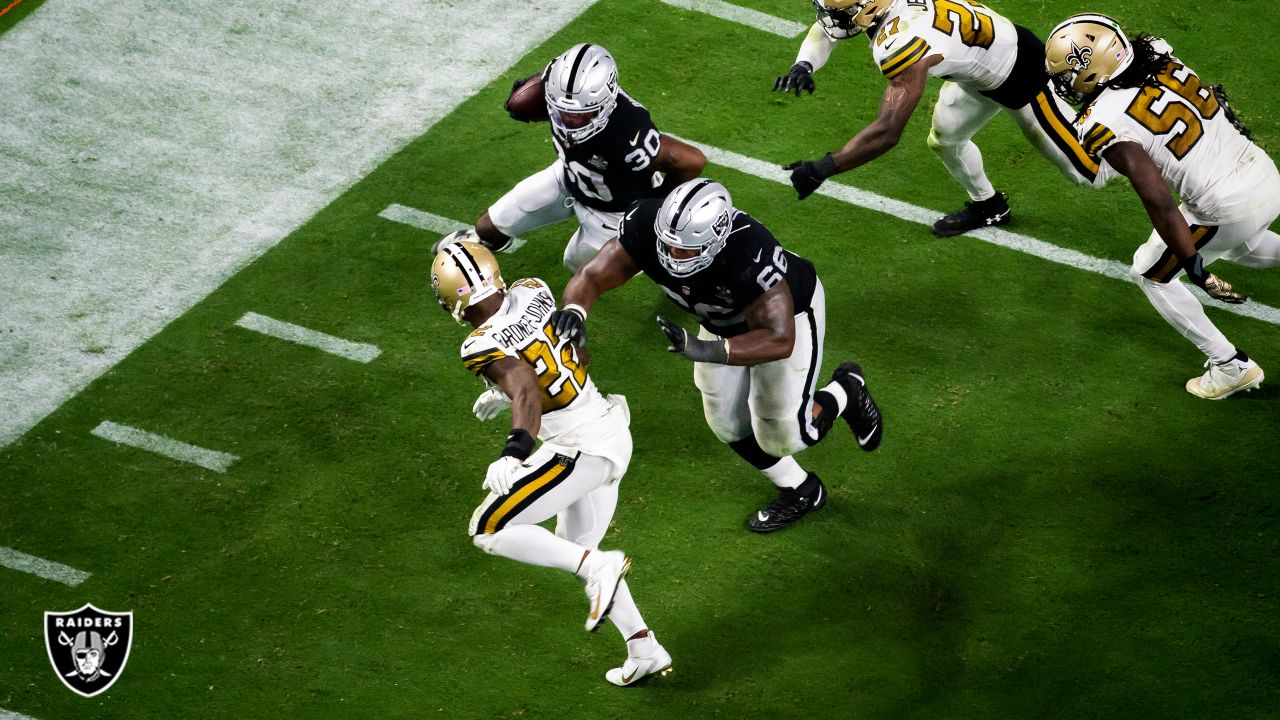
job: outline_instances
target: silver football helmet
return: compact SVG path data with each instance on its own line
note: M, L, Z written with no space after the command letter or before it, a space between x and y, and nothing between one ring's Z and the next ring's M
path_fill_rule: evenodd
M677 186L664 200L655 219L654 227L657 238L657 252L660 263L674 277L686 277L709 267L718 253L724 248L730 232L735 211L728 190L719 183L705 179L696 179Z
M618 91L616 62L608 51L597 45L586 43L573 46L550 63L545 74L544 89L551 122L556 133L569 143L580 143L599 133L607 124L609 116L616 106Z

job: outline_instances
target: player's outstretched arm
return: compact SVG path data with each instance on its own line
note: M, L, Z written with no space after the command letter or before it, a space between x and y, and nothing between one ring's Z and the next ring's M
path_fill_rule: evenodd
M816 87L812 75L826 63L837 41L829 37L823 29L820 23L814 23L807 34L795 61L786 74L776 77L773 86L773 91L794 92L798 98L802 91L808 91L811 95Z
M655 168L664 173L664 178L660 191L664 197L677 186L700 176L706 164L706 157L699 149L684 142L663 134L659 151L655 161Z
M838 152L830 153L816 161L796 161L783 168L791 171L791 181L801 200L811 194L830 176L856 168L886 153L898 143L907 124L922 97L928 77L928 69L942 60L942 55L932 55L913 65L892 79L882 99L877 118L851 139Z
M556 332L560 337L569 339L579 346L585 345L586 338L585 322L587 315L600 295L624 284L641 271L630 254L615 237L607 242L592 260L573 276L563 292L561 309L553 312L550 318Z
M1190 280L1217 300L1232 304L1243 303L1248 297L1234 291L1231 285L1204 270L1203 261L1192 240L1189 225L1179 210L1159 168L1141 146L1131 141L1115 142L1103 152L1103 157L1119 172L1128 177L1143 203L1155 229L1165 243L1180 261Z

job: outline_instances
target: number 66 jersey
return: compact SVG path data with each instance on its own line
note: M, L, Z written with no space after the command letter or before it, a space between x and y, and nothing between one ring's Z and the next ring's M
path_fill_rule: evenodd
M502 306L486 323L472 332L461 346L461 358L466 369L481 377L490 364L504 358L516 358L529 365L536 374L541 396L542 418L538 435L545 449L571 456L581 452L606 458L616 466L619 479L626 472L632 449L629 427L629 410L624 397L617 395L602 396L587 373L574 345L556 335L549 316L556 308L555 300L548 286L540 279L520 279L509 286Z
M640 269L664 290L675 303L696 317L704 329L718 336L728 338L748 332L748 327L742 311L754 300L780 282L786 282L792 298L795 314L800 315L810 310L817 282L814 266L807 260L783 248L763 224L744 212L735 211L731 221L731 229L725 245L707 268L684 277L672 276L658 258L658 238L654 224L661 205L661 200L643 200L635 203L624 217L619 230L618 241Z

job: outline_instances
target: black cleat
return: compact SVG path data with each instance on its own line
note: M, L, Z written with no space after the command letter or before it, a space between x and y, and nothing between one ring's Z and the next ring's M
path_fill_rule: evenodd
M842 416L849 425L860 448L869 452L875 450L880 444L883 434L883 420L880 412L867 388L862 369L857 363L847 362L840 365L833 374L833 381L840 383L848 396L848 403Z
M748 528L755 533L768 533L795 522L810 512L825 506L827 495L825 487L816 474L810 472L804 482L796 489L780 489L779 495L765 510L757 511L748 520Z
M935 236L946 237L957 235L979 228L1007 224L1011 218L1011 211L1008 204L1008 196L998 191L994 196L983 201L967 202L962 210L946 215L934 223L932 231Z

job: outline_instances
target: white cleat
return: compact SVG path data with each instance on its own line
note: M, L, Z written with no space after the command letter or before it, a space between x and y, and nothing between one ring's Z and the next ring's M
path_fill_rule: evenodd
M623 687L635 684L643 679L652 675L666 676L672 671L672 657L657 641L652 631L647 637L628 642L628 657L622 666L608 670L605 677L612 684Z
M1201 376L1189 379L1186 384L1187 391L1198 397L1214 400L1219 400L1241 391L1250 391L1260 386L1265 376L1260 366L1251 360L1244 361L1232 360L1222 364L1206 363L1207 371Z
M594 631L609 613L619 584L630 569L632 560L621 551L607 551L593 550L588 557L589 570L586 576L586 593L592 608L584 626L588 632Z

